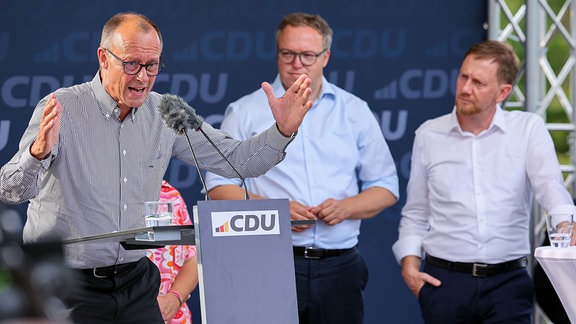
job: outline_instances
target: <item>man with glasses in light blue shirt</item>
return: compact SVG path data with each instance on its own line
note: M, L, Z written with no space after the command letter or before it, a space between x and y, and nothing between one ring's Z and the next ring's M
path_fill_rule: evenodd
M324 19L317 15L295 13L285 16L277 30L277 64L279 73L272 85L275 95L282 95L297 76L303 73L311 78L313 106L305 118L288 150L286 159L262 176L245 181L253 199L290 198L290 216L292 220L315 220L314 225L292 226L299 316L299 324L334 323L363 323L363 294L368 278L367 268L357 246L361 220L372 217L396 203L398 196L398 180L395 165L378 123L366 102L328 82L323 75L323 70L329 61L332 31ZM259 132L273 120L271 114L263 109L254 109L267 101L264 92L258 90L229 105L221 129L238 138L247 138ZM229 180L210 173L205 177L211 199L245 199L240 179Z

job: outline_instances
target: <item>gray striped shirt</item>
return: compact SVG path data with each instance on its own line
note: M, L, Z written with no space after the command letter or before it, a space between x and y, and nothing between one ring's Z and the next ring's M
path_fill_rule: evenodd
M46 159L39 161L30 155L29 149L36 137L43 110L48 97L43 98L35 108L30 123L21 140L18 153L0 170L0 200L7 203L30 202L23 234L24 242L34 242L50 239L70 239L143 227L143 201L158 199L162 179L172 157L194 164L186 138L165 126L157 110L161 95L152 91L143 105L133 110L122 123L117 117L118 111L115 101L104 91L98 72L92 81L55 91L56 96L63 108L58 142ZM204 123L202 128L244 177L254 177L264 173L284 158L284 151L290 140L280 134L275 126L247 141L238 141ZM124 250L117 242L69 244L65 246L65 257L72 268L98 267L135 261L145 255L145 250ZM237 176L200 132L189 131L189 135L201 168L229 177Z

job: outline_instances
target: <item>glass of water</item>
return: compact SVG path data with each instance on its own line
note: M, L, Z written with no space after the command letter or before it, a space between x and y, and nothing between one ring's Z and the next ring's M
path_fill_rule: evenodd
M145 223L146 227L167 226L172 225L174 220L173 209L173 202L153 201L144 201L145 213Z
M564 248L569 246L571 240L573 228L574 215L570 213L559 213L555 214L550 214L546 215L546 223L547 231L549 238L551 246L556 247Z

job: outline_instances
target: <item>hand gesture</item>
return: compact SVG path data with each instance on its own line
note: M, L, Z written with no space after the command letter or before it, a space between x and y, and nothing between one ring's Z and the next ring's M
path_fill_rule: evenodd
M303 73L286 91L282 97L278 98L275 97L271 85L266 82L262 82L262 87L268 97L268 101L270 106L279 131L286 137L290 136L296 132L308 110L312 107L312 103L309 99L312 91L310 87L311 79Z
M37 137L30 149L31 155L40 160L44 159L51 151L57 141L59 135L60 119L62 111L62 107L54 94L51 94L46 103L39 126Z

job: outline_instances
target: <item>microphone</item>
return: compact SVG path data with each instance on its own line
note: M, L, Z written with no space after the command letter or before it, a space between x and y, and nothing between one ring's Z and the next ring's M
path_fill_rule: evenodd
M184 100L184 99L176 95L170 94L163 94L158 109L158 110L167 127L174 129L177 133L182 134L187 129L192 129L197 131L201 126L203 122L203 118L197 115L194 108L190 107Z
M163 94L158 109L159 113L167 127L174 129L179 134L185 133L189 147L193 156L203 187L206 192L206 197L210 199L204 179L200 171L196 156L187 133L185 129L190 129L201 132L208 142L212 145L222 158L232 169L241 181L244 188L246 200L250 200L249 193L244 178L225 156L208 135L204 131L201 127L204 121L203 118L197 115L195 109L188 105L188 103L182 98L176 95L170 94Z

